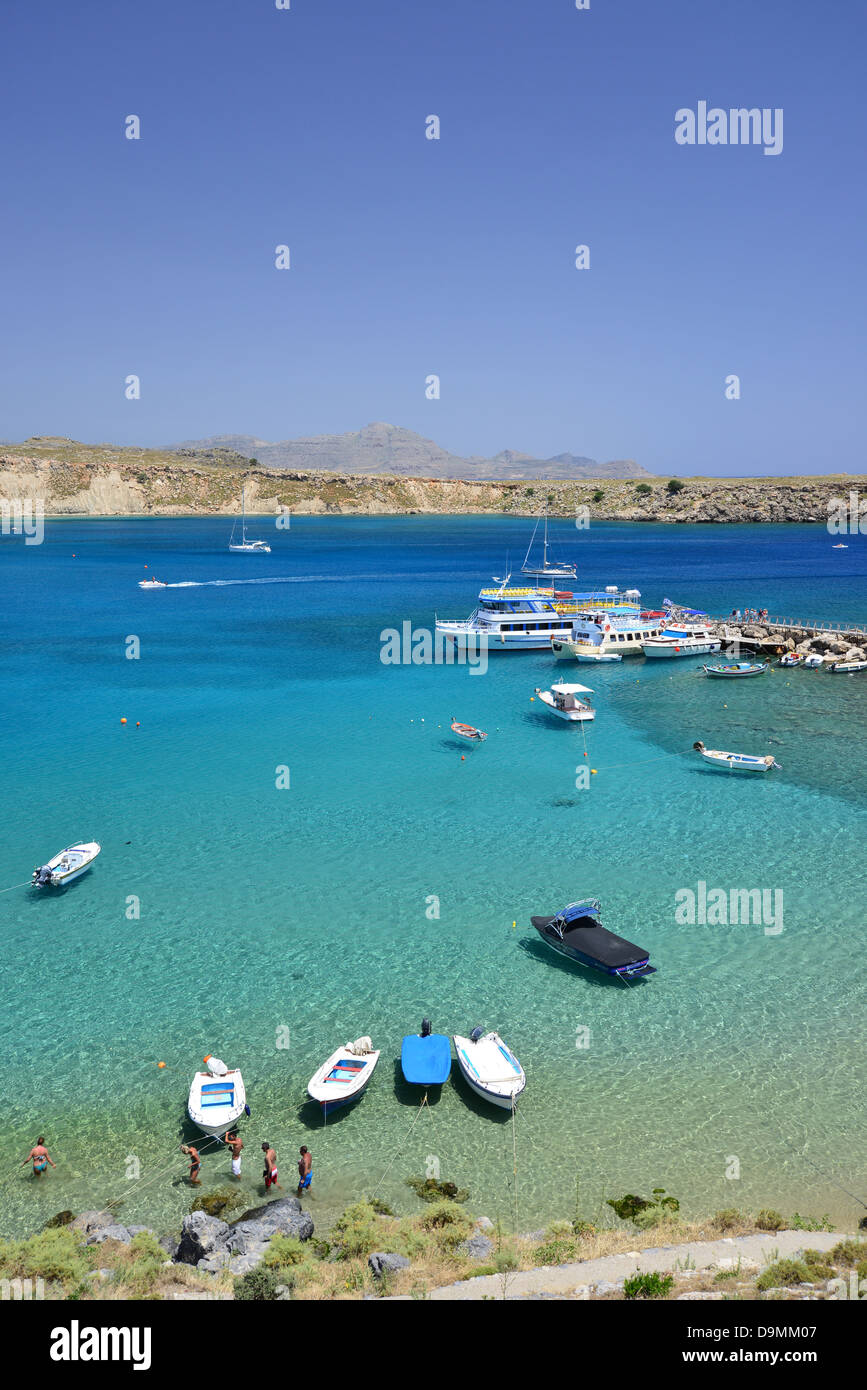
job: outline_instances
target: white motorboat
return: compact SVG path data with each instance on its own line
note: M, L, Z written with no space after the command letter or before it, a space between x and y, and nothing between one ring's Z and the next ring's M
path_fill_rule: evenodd
M233 526L228 549L233 552L256 553L270 553L271 547L262 539L248 540L246 532L245 488L242 488L242 534L240 543L234 540L235 532L235 524Z
M307 1093L314 1100L318 1101L324 1114L350 1103L360 1096L369 1082L381 1054L373 1048L371 1038L364 1036L337 1049L318 1069L308 1084Z
M167 587L167 584L154 578L138 581L138 586L143 589L155 589Z
M867 669L867 660L840 660L834 661L827 665L827 671L830 673L851 673L861 671Z
M535 694L557 717L571 722L595 719L595 711L589 701L577 698L582 695L593 694L589 687L578 684L570 684L558 683L553 685L549 691L543 691L539 688L535 688Z
M567 644L569 649L563 656L570 656L579 662L594 663L621 662L622 658L621 653L606 650L600 645L584 642L576 642L565 644L554 642L552 646L556 655L561 656L560 649Z
M244 1084L240 1069L230 1069L218 1058L209 1055L203 1060L208 1071L196 1072L191 1085L188 1100L188 1114L193 1123L206 1135L223 1135L248 1110Z
M820 669L825 663L824 657L818 654L811 654L804 658L802 665L804 668L813 669Z
M101 846L95 842L82 842L66 848L44 864L34 869L31 885L36 887L55 886L65 886L85 873L101 851Z
M766 773L773 769L779 770L780 766L771 755L762 756L746 755L732 752L706 749L703 743L699 741L692 746L700 753L704 761L717 769L737 772Z
M643 641L642 648L645 658L663 658L686 657L715 653L721 651L722 643L705 625L687 625L666 627L658 637Z
M497 1033L493 1031L485 1034L483 1028L475 1028L469 1038L454 1034L453 1040L460 1069L469 1086L480 1097L502 1108L511 1109L526 1085L526 1076L521 1065Z

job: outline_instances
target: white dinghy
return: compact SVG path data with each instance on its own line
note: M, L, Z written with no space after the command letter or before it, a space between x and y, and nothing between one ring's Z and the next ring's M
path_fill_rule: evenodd
M86 872L101 851L101 846L95 842L82 842L64 849L44 864L34 868L31 885L36 887L55 886L65 886Z
M208 1055L203 1061L208 1070L196 1073L191 1084L188 1102L188 1114L193 1123L206 1135L221 1135L233 1125L247 1110L245 1087L240 1069L230 1069L218 1058Z
M559 718L572 722L576 721L591 720L595 719L595 711L589 701L577 697L592 694L591 689L583 685L558 683L553 685L548 692L535 688L535 695Z
M699 752L705 762L721 770L757 773L766 773L773 769L779 770L780 766L771 755L764 756L748 755L733 752L707 749L700 740L693 745L694 749Z
M480 1027L473 1030L469 1038L455 1035L453 1041L461 1072L472 1090L479 1096L502 1108L511 1109L526 1085L526 1076L519 1062L496 1032L485 1033Z
M380 1056L380 1050L374 1050L370 1036L365 1036L346 1044L331 1055L319 1068L309 1082L307 1089L308 1095L319 1103L324 1115L350 1103L360 1096L369 1082Z

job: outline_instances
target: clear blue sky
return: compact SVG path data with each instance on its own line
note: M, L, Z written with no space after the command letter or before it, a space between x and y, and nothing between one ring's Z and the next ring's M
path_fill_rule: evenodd
M76 4L7 4L0 20L2 43L0 439L57 433L87 440L158 444L231 431L274 439L349 430L382 419L416 430L458 453L490 454L507 447L546 456L568 450L603 460L632 456L657 473L863 472L865 226L865 14L853 0L595 0L581 13L571 0L299 0L282 12L269 0L76 0ZM681 147L673 140L676 109L709 105L784 108L784 152L775 158L754 147ZM574 270L575 244L590 244L590 271ZM290 244L292 270L274 269L276 244ZM726 374L740 375L741 400L724 399ZM126 115L141 117L141 141L124 139ZM124 399L124 378L140 375L142 399ZM441 140L424 139L425 116L441 117ZM428 373L441 376L441 400L424 398Z

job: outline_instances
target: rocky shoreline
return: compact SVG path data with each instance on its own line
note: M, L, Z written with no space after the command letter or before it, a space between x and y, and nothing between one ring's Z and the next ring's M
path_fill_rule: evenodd
M831 505L853 492L867 496L867 477L840 474L826 477L737 479L696 477L679 480L674 492L665 478L488 481L413 477L396 474L345 474L308 470L266 468L227 451L151 451L63 442L49 444L29 443L0 449L0 499L5 505L41 501L47 516L63 517L235 515L238 511L242 481L247 487L247 512L273 516L286 511L300 515L375 515L448 514L538 515L546 504L552 517L569 518L579 529L595 521L725 524L827 522Z

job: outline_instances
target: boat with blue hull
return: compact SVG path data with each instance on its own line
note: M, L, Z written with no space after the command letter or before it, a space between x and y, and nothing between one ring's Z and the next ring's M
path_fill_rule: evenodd
M422 1022L420 1034L406 1035L402 1040L401 1065L404 1078L409 1084L427 1087L442 1084L449 1078L452 1060L449 1036L432 1033L430 1022L426 1019Z
M601 923L601 905L598 899L589 899L569 904L555 916L531 916L531 923L548 947L575 963L613 978L628 980L656 973L656 967L649 965L649 952L606 929Z

